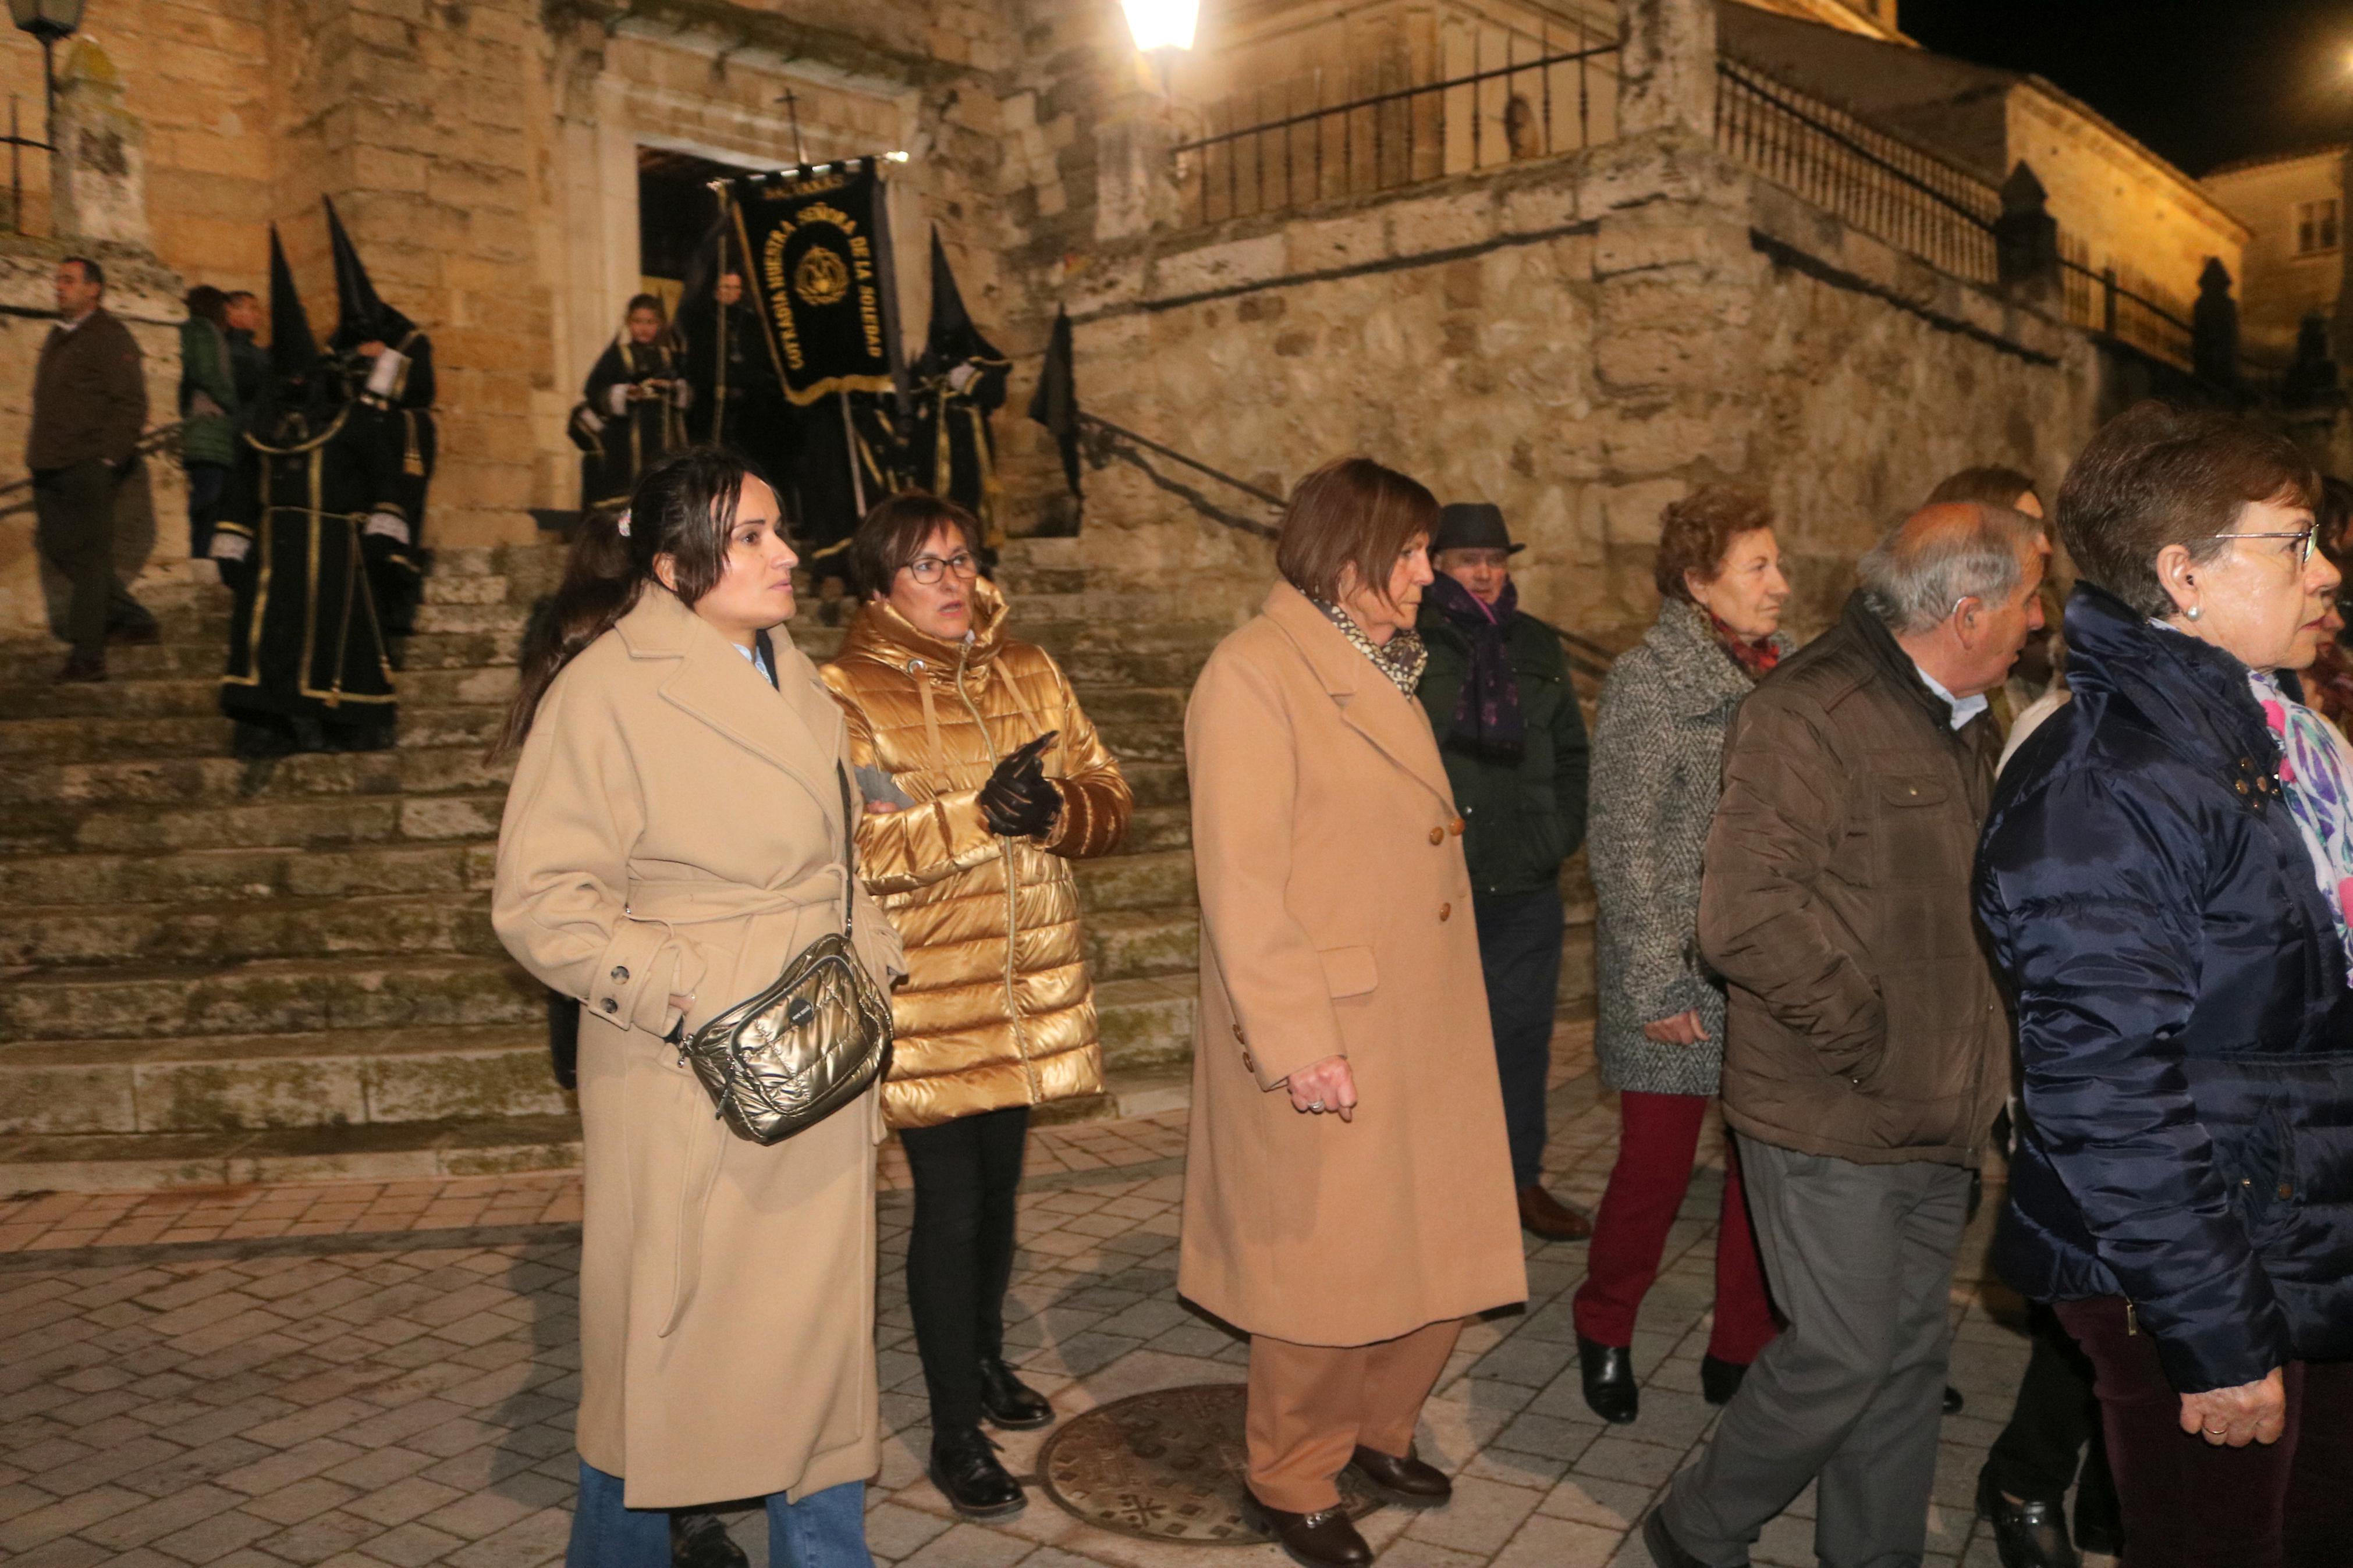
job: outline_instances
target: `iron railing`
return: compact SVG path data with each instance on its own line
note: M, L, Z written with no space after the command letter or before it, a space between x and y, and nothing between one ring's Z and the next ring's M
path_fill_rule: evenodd
M2190 368L2194 362L2193 307L2127 265L2113 262L2094 268L2088 244L2063 231L2060 247L2065 319L2072 324L2102 333L2180 368Z
M1988 285L1998 280L1998 255L1993 226L2001 211L2000 191L1984 179L1873 127L1848 112L1774 81L1729 58L1718 58L1716 141L1719 150L1763 177L1861 229L1955 276Z
M1190 218L1202 225L1282 211L1583 149L1616 138L1617 47L1580 26L1576 35L1502 33L1502 61L1492 58L1491 27L1472 27L1448 36L1467 38L1470 70L1440 79L1402 85L1329 101L1335 84L1321 70L1214 102L1204 112L1205 134L1171 150ZM1410 68L1392 61L1379 75L1410 74Z

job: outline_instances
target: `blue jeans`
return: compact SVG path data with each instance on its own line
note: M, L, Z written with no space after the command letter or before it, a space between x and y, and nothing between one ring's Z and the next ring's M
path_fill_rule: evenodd
M634 1510L625 1507L623 1479L596 1468L580 1462L580 1489L565 1558L565 1568L668 1568L671 1561L669 1510ZM781 1491L765 1499L769 1530L769 1568L873 1568L864 1535L864 1485L854 1481L818 1491L795 1505Z

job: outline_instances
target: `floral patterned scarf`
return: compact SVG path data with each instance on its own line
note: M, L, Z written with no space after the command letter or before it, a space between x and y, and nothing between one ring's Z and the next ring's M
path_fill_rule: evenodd
M2348 978L2353 978L2353 755L2337 731L2321 715L2288 698L2270 675L2251 671L2252 690L2283 750L2280 776L2287 803L2312 859L2317 882L2331 910L2348 963Z
M1703 612L1708 616L1714 633L1727 654L1752 682L1759 681L1776 667L1781 656L1779 645L1770 637L1753 642L1743 637L1723 620L1703 607Z
M1408 698L1413 699L1428 663L1428 651L1417 631L1400 627L1385 645L1375 645L1343 608L1321 600L1311 600L1347 639Z

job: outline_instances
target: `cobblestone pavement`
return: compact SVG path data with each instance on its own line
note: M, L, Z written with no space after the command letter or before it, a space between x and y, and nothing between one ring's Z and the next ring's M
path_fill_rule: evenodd
M18 1568L531 1568L561 1558L575 1475L576 1182L545 1177L100 1197L70 1194L0 1204L0 1559ZM1579 1397L1567 1300L1584 1272L1583 1244L1531 1246L1529 1308L1471 1327L1429 1408L1420 1449L1458 1474L1455 1501L1436 1513L1377 1512L1365 1526L1388 1568L1566 1568L1649 1562L1626 1533L1711 1425L1696 1386L1709 1299L1716 1171L1696 1179L1634 1347L1647 1386L1639 1424L1606 1429ZM1155 1386L1241 1379L1245 1347L1173 1294L1184 1118L1039 1130L1022 1200L1022 1258L1009 1308L1012 1352L1065 1415ZM1126 1539L1079 1524L1036 1491L1025 1515L995 1528L955 1522L922 1474L926 1420L899 1266L911 1205L895 1148L885 1152L881 1342L885 1458L870 1499L870 1538L880 1561L929 1568L1265 1568L1282 1560L1272 1547L1180 1547ZM1968 1278L1954 1292L1958 1334L1952 1375L1969 1409L1947 1422L1929 1527L1930 1564L1997 1568L1992 1545L1969 1508L1974 1478L2026 1357L2012 1300ZM1614 1107L1566 1040L1554 1093L1553 1181L1573 1201L1596 1202L1613 1154ZM1757 1563L1810 1564L1810 1495L1766 1531ZM730 1516L754 1564L765 1561L764 1520L756 1511ZM1007 1462L1027 1473L1046 1434L1007 1435ZM1964 1257L1981 1257L1990 1202Z

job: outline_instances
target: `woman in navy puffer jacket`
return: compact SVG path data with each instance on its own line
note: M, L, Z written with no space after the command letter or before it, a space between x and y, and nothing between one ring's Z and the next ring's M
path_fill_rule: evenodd
M1977 905L2017 1000L2025 1111L1995 1262L2012 1285L2053 1307L2092 1361L2123 1510L2127 1568L2353 1563L2353 1010L2346 900L2353 887L2353 756L2273 683L2271 671L2310 663L2337 573L2310 544L2318 478L2293 445L2232 416L2143 404L2104 428L2068 472L2055 523L2082 575L2063 622L2073 700L2028 741L1998 788L1978 858Z

